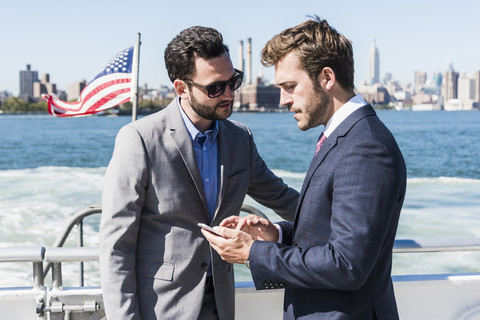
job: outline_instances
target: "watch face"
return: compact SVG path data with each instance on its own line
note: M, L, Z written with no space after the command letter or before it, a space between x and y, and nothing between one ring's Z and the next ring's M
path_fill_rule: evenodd
M245 265L248 266L246 267L250 269L250 265L249 260L248 258L245 262Z

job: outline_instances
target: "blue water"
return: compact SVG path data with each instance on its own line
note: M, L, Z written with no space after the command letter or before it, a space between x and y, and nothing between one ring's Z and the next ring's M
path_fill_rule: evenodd
M104 172L112 154L116 133L124 125L131 121L131 117L91 117L60 119L45 115L0 115L0 246L15 246L52 245L57 235L72 214L90 205L100 203ZM404 155L408 173L407 193L396 238L459 238L480 237L480 111L446 112L379 111L378 115L392 131ZM259 151L267 164L290 185L299 190L313 154L316 140L321 133L322 127L303 132L298 129L291 113L234 113L231 118L246 123L252 131ZM480 253L476 252L421 254L394 254L393 274L455 272L480 272ZM21 280L27 285L31 283L31 265L0 264L0 286L18 285ZM98 216L89 218L85 225L85 246L98 246ZM85 269L93 271L87 278L87 285L98 285L97 265L88 262ZM237 281L249 280L250 274L243 266L235 265ZM278 218L273 212L256 204L248 197L246 202L261 208L274 221ZM79 269L65 265L63 269L68 274L76 274ZM67 244L75 245L75 239L68 239Z
M47 166L88 167L98 167L107 166L113 149L115 135L119 128L130 121L131 117L92 117L61 119L51 117L47 115L37 116L25 115L0 115L0 170L32 168ZM405 158L409 178L426 177L456 177L480 179L480 112L444 112L440 111L424 112L411 112L379 111L378 114L394 134ZM269 167L293 172L306 172L313 153L314 144L321 131L322 127L303 132L298 129L291 113L236 113L230 118L246 123L252 131L259 150Z
M405 158L409 178L426 177L459 177L480 179L480 112L443 112L439 111L425 112L413 112L377 111L378 115L393 133ZM323 126L303 132L298 129L291 113L279 114L253 114L235 114L232 118L248 124L254 134L255 140L262 155L270 167L297 172L306 172L312 156L315 142L321 132Z

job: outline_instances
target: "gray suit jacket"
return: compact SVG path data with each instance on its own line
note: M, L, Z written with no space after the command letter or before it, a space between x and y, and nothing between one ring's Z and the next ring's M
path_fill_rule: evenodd
M255 286L259 289L285 287L284 319L399 319L391 280L392 250L400 214L406 190L406 170L403 157L391 133L378 118L371 106L364 106L347 117L325 141L316 157L312 161L303 185L294 222L282 222L283 244L255 241L250 252L250 265Z
M209 246L196 223L217 225L226 217L239 214L245 195L249 195L260 203L273 209L284 218L292 221L299 193L288 187L268 169L258 153L249 129L245 125L227 120L219 121L220 184L217 204L213 221L209 219L200 172L195 159L191 137L187 130L174 100L166 109L127 125L119 131L112 158L105 175L100 236L100 268L105 307L108 319L196 319L201 309L208 263L211 259L217 308L220 319L234 319L234 278L232 265L224 261Z

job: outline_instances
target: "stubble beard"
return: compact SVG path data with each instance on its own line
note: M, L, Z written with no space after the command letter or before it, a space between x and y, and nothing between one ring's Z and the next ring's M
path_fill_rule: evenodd
M323 123L326 116L329 101L329 97L323 90L320 86L315 86L313 94L306 100L305 119L305 124L298 123L299 129L303 131L319 126Z
M230 108L225 111L223 108L219 109L223 112L217 113L219 106L225 104L225 100L219 102L213 106L206 105L199 103L191 94L190 99L190 105L194 112L201 117L208 120L223 120L229 117L232 113L233 105L233 101L230 102Z

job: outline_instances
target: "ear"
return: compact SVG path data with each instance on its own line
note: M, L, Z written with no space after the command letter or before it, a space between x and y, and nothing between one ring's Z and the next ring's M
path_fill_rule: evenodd
M178 96L179 96L183 99L187 99L188 97L187 93L188 89L187 84L183 81L178 79L174 81L174 89Z
M325 67L321 72L319 77L321 82L319 83L322 83L323 82L325 89L328 90L332 89L336 81L334 70L329 67Z

